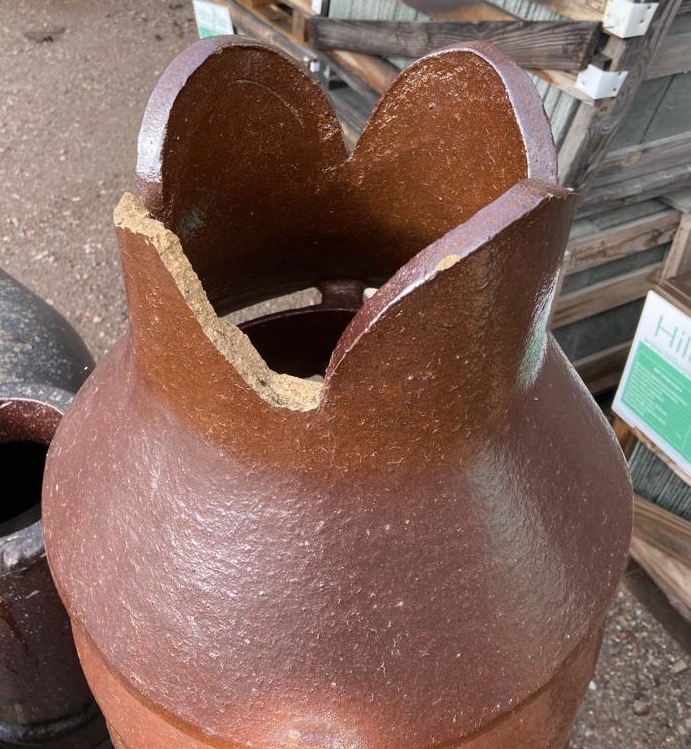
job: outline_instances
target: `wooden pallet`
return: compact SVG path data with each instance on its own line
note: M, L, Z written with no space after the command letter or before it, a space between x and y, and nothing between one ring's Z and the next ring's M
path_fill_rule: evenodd
M238 0L237 4L243 7L255 15L257 19L261 20L276 31L286 36L298 44L305 44L308 40L308 20L315 13L312 9L310 0L282 0L276 3L269 0Z
M687 622L691 623L691 524L640 497L635 496L634 528L630 551L631 556L641 565L666 595L672 604Z
M563 269L563 287L553 314L553 330L593 393L615 387L623 368L645 293L679 264L673 258L689 255L687 249L691 232L688 206L648 200L633 208L630 204L657 197L691 180L691 131L615 148L600 154L597 169L588 168L588 184L566 254ZM280 47L307 66L320 66L322 73L333 72L345 85L328 88L349 144L354 144L372 107L400 71L391 61L358 52L338 50L317 51L304 42L305 23L315 16L311 1L291 0L281 3L260 0L219 0L229 7L235 24L244 32ZM653 71L669 73L671 63L659 43L679 9L691 10L691 1L664 0L648 41L628 40L626 56L612 39L607 41L611 51L619 48L620 61L630 60L634 49L656 62ZM575 71L544 69L535 72L559 88L561 98L577 94L578 111L591 125L602 116L602 126L609 130L603 142L611 143L613 134L607 108L620 106L612 99L606 104L592 102L575 90ZM577 22L601 20L605 0L582 2L540 2L546 13L557 11ZM463 13L475 20L492 18L496 21L515 17L496 5L513 8L517 0L470 0L463 5ZM601 337L600 347L593 351L582 331L590 327L589 338ZM375 15L375 5L393 0L378 0L360 6ZM424 9L428 0L410 0L407 4ZM416 12L400 4L402 16ZM597 329L609 326L611 330L600 335ZM685 52L676 65L685 64ZM562 143L561 158L569 145Z
M553 309L552 328L557 338L581 376L594 394L616 386L622 373L646 293L661 279L673 275L690 259L688 223L689 216L682 210L684 203L671 197L667 202L656 200L577 220L574 224L564 260L561 292Z
M560 147L560 170L562 183L582 191L592 187L595 191L589 199L591 210L604 207L607 200L617 206L628 196L642 190L644 197L652 197L666 190L691 184L691 172L680 167L681 161L672 161L665 174L652 177L653 169L629 176L637 181L613 186L613 164L633 154L617 154L609 159L607 155L615 144L619 131L633 105L643 97L646 101L652 94L648 90L650 81L659 81L658 91L668 91L667 99L657 101L660 118L669 122L669 102L691 94L691 78L678 75L691 69L691 25L685 22L677 29L678 33L668 34L676 22L691 11L691 4L686 0L663 0L646 36L624 40L602 34L594 48L587 45L589 60L574 54L572 70L561 70L547 67L532 69L555 127L555 134ZM572 20L571 43L582 50L584 46L575 44L580 24L602 21L605 2L573 2L509 0L494 0L493 4L479 2L447 3L443 7L472 8L473 20L486 26L501 25L496 19L498 9L502 18L514 20L513 31L504 29L494 40L500 42L507 33L519 43L519 50L530 55L530 45L524 42L534 34L540 35L540 23L562 23L568 38L568 20ZM588 62L613 71L625 69L630 73L619 96L615 99L592 101L575 87L577 72ZM398 8L396 18L417 19L421 22L450 17L449 10L434 13L439 4L420 0L397 3L392 0L378 0L357 5L357 17L392 17L392 8ZM396 72L370 69L369 62L377 59L370 55L363 55L350 72L379 94L385 89ZM665 154L665 142L656 142L649 150L649 164L656 154ZM635 119L640 127L645 127L644 118L653 118L654 112L636 111ZM604 182L598 168L604 159L609 181ZM332 0L332 5L340 14L343 3ZM415 7L405 15L399 10L403 5ZM678 107L676 117L689 117ZM653 135L653 141L663 141L665 137ZM333 59L334 51L324 51L327 57ZM532 20L517 21L516 14ZM349 60L341 60L340 64L349 67ZM533 44L541 53L544 45ZM360 52L368 48L361 41ZM677 152L684 144L676 144ZM635 146L635 142L621 146ZM418 12L428 10L428 15Z

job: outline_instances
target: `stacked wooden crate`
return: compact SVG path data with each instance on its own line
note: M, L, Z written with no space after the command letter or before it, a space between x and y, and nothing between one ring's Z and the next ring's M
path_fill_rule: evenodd
M691 269L691 190L685 189L661 197L607 210L578 219L574 223L564 260L562 288L553 312L552 329L557 339L593 393L598 393L616 386L625 362L646 295L659 281L677 276Z
M519 58L532 75L551 120L559 154L561 183L580 191L582 198L565 260L562 291L554 311L552 329L594 393L613 386L618 380L646 292L660 279L664 267L689 240L689 211L679 191L691 185L691 73L691 0L661 0L644 35L623 39L603 32L600 24L608 10L606 0L333 0L219 0L230 8L234 23L242 31L279 46L313 70L319 70L333 98L348 141L355 142L372 107L410 57L393 52L424 52L417 29L423 28L428 47L440 43L448 21L463 22L465 36L488 38ZM579 71L588 68L614 74L618 95L595 100L579 88ZM396 33L384 33L374 25L354 21L397 23ZM623 83L615 75L627 70ZM560 43L547 44L549 34Z

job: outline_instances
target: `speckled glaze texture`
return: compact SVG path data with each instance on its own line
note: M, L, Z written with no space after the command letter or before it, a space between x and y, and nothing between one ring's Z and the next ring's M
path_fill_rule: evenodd
M78 335L54 309L0 269L0 457L5 483L0 524L0 747L43 746L52 749L93 749L104 740L105 728L81 670L66 613L54 587L47 564L40 515L40 490L43 473L43 456L74 393L93 368L93 360Z
M124 197L115 215L128 296L130 329L80 392L50 449L44 495L49 561L71 619L85 670L119 749L563 749L597 657L603 618L625 564L631 525L631 492L625 465L609 427L546 329L575 198L557 186L555 149L539 97L524 73L489 45L449 48L406 68L379 104L353 154L347 156L335 115L316 83L282 54L252 41L217 37L194 44L171 64L151 97L139 138L138 197ZM324 292L321 305L248 323L244 334L218 316L272 297L316 285ZM362 288L379 287L363 304Z

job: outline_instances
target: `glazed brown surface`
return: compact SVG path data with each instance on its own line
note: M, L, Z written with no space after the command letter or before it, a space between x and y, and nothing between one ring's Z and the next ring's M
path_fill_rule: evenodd
M603 617L625 562L631 524L631 494L621 454L602 416L545 329L575 198L555 185L555 153L538 96L522 72L486 45L438 52L405 70L377 109L353 156L347 159L332 113L315 84L281 55L255 43L215 38L192 46L165 73L144 117L138 170L144 206L130 195L115 212L130 309L130 330L82 390L51 449L45 495L49 559L73 622L86 672L121 749L281 748L392 749L448 747L562 749L596 658ZM271 372L245 337L215 315L293 289L337 280L382 286L355 315L339 339L321 384Z

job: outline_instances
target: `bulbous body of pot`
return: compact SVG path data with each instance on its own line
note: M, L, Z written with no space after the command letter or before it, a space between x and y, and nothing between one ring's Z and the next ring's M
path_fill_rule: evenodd
M80 396L51 455L50 479L69 495L81 493L61 464L90 475L95 492L84 493L60 522L102 538L121 551L111 559L86 558L98 582L76 620L75 634L85 669L122 749L200 749L207 746L316 747L416 748L441 744L488 748L566 746L573 717L594 669L607 598L625 560L625 544L612 542L611 523L626 527L630 521L623 466L604 475L598 468L617 458L615 443L555 348L536 386L511 406L499 435L469 450L465 434L443 446L393 444L380 453L374 423L365 424L357 446L334 423L329 439L265 440L266 449L228 452L201 439L199 433L148 394L122 344ZM75 535L61 529L61 574L73 574L86 562ZM614 556L612 580L602 581L601 559ZM603 504L600 491L613 500Z
M525 74L487 46L452 49L423 59L405 71L379 105L352 157L344 152L333 113L313 81L278 53L251 42L215 38L193 46L172 64L151 99L140 138L138 174L143 202L126 195L116 212L131 328L82 389L50 450L44 494L49 561L73 625L82 661L118 749L425 749L436 745L469 749L562 749L595 663L605 614L625 562L631 523L631 491L620 451L608 426L546 329L575 198L555 185L556 159L545 114ZM248 338L218 315L313 283L324 291L321 306L248 323ZM309 362L291 362L284 337L307 327L334 340L337 325L344 326L324 372L324 346L296 346ZM219 135L212 145L194 139L210 117ZM220 95L235 97L233 107L218 107ZM364 286L380 288L363 304ZM283 361L281 374L265 363ZM323 383L303 379L321 372Z
M0 464L6 483L0 526L0 746L42 746L54 749L94 749L106 739L104 726L82 673L65 611L55 590L46 560L41 521L41 489L46 451L74 393L94 366L86 348L70 325L49 305L0 270Z

